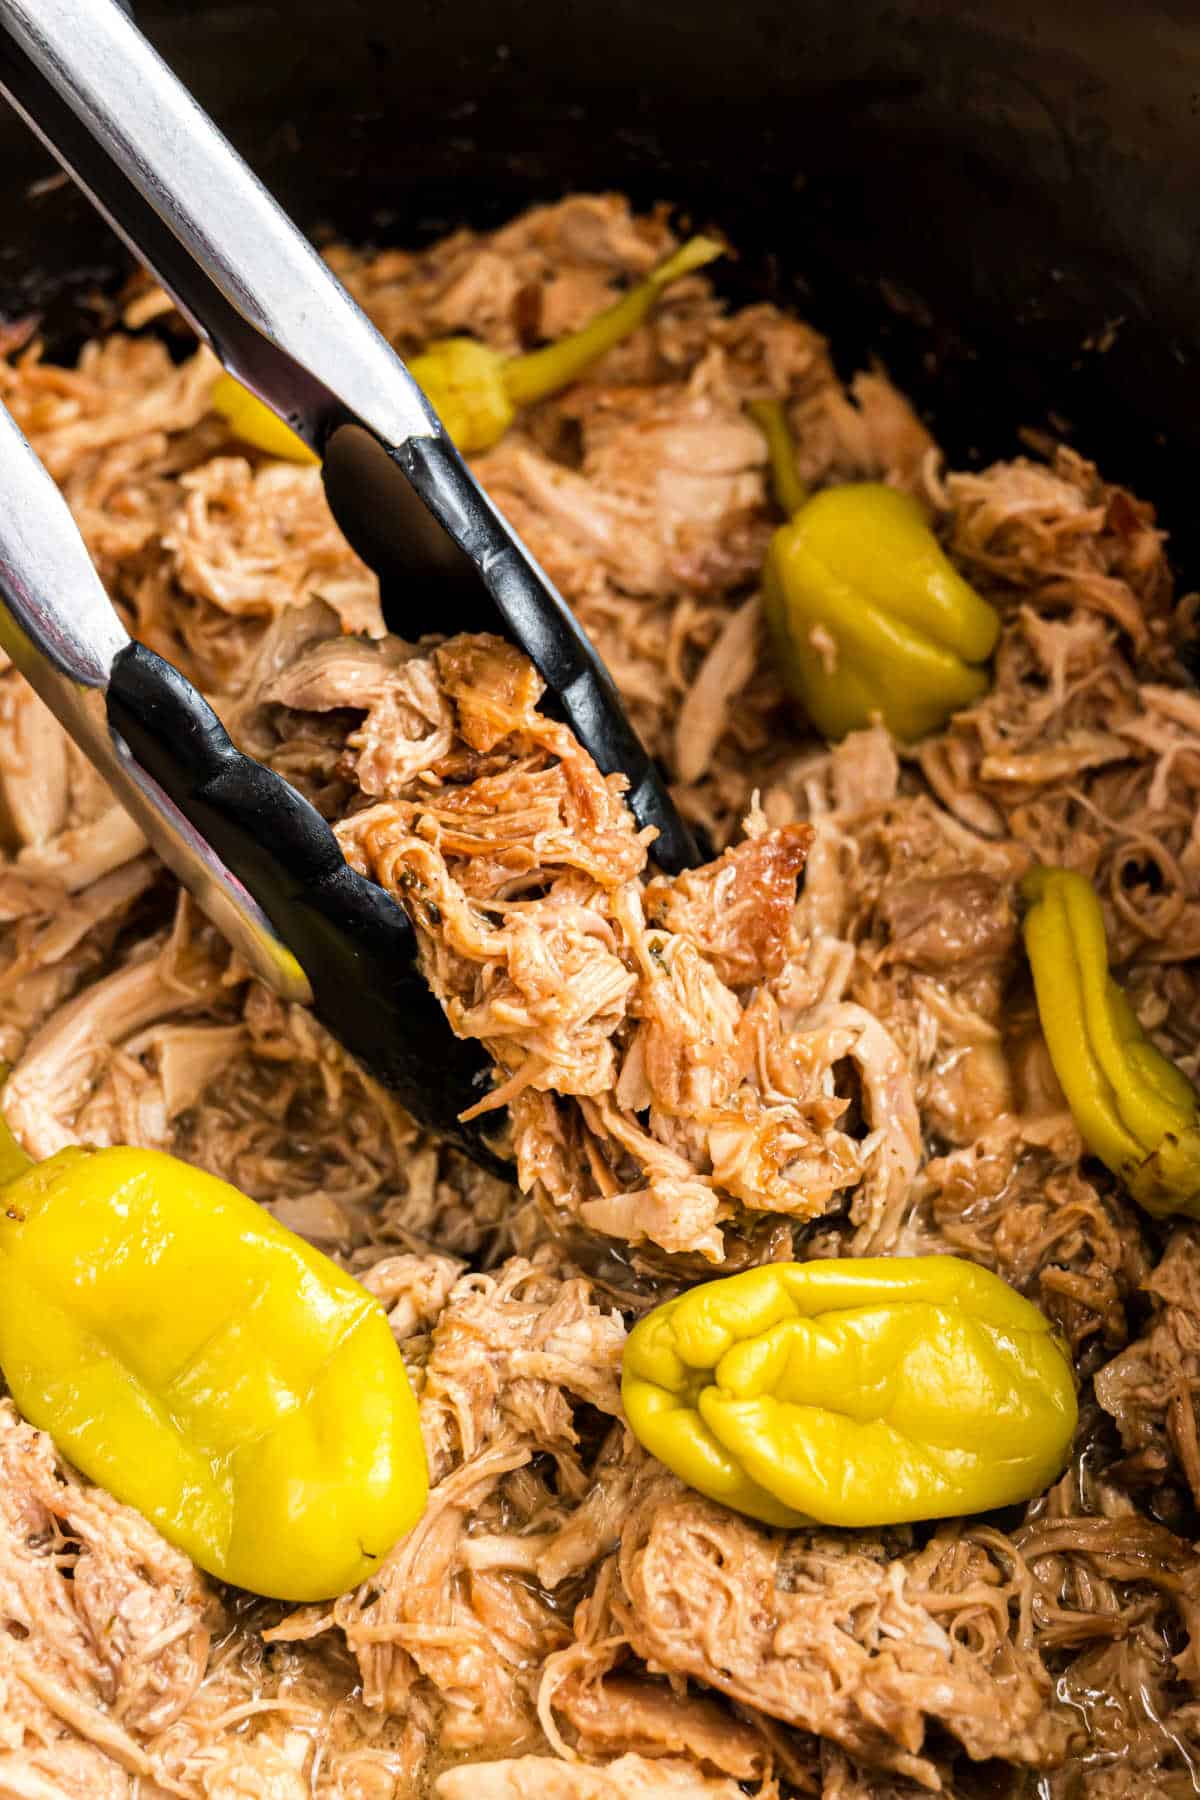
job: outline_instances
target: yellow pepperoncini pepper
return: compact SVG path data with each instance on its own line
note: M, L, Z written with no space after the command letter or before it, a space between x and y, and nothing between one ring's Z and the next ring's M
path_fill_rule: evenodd
M466 455L486 450L499 441L516 417L517 410L568 387L604 354L629 337L648 316L664 289L722 254L724 246L715 239L699 236L692 238L624 296L577 331L552 344L520 356L507 356L470 337L455 337L435 342L408 362L409 371L428 396L456 447ZM278 456L307 461L318 459L271 411L230 377L223 377L214 388L212 403L244 441Z
M1055 1479L1065 1465L1078 1414L1067 1353L1040 1312L990 1271L948 1256L777 1263L699 1286L649 1313L633 1329L625 1349L622 1392L628 1423L642 1444L694 1488L768 1524L870 1527L986 1510L1031 1497Z
M64 1150L9 1184L0 1199L0 1365L17 1405L87 1476L139 1510L207 1572L256 1592L296 1602L331 1598L366 1577L424 1509L427 1481L416 1403L383 1309L360 1285L236 1189L165 1154L119 1148Z
M1200 1218L1200 1097L1184 1074L1147 1038L1125 994L1110 976L1102 907L1090 883L1078 872L1040 866L1026 875L1021 891L1028 907L1024 921L1024 940L1034 979L1039 1018L1053 1065L1081 1135L1093 1153L1124 1181L1135 1199L1153 1213L1185 1212Z
M278 458L316 465L320 460L307 444L269 408L231 376L223 375L215 382L210 399L213 410L223 417L240 440Z
M978 700L988 689L987 663L1000 629L998 615L952 567L915 498L879 483L846 484L805 497L781 405L763 401L748 408L767 436L777 500L790 519L772 537L764 569L764 601L767 620L785 680L819 731L835 741L879 716L897 737L910 742L943 725L952 713Z

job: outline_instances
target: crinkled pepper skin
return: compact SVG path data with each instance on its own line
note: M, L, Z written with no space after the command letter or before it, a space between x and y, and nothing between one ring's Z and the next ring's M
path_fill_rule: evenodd
M122 1148L62 1151L10 1184L0 1196L0 1364L17 1405L85 1474L134 1507L208 1573L262 1594L299 1603L333 1597L366 1577L424 1509L427 1481L416 1403L383 1309L361 1286L236 1189L165 1154Z
M980 699L990 684L985 664L999 636L999 616L950 565L915 498L880 484L860 483L829 488L808 499L772 537L764 569L765 610L782 672L816 728L832 741L869 725L877 714L897 737L909 742L941 727L954 712Z
M511 360L479 341L465 336L436 341L424 351L408 360L408 369L432 404L454 444L464 454L472 454L491 447L504 435L516 418L516 407L505 378Z
M702 1285L653 1310L634 1327L624 1351L622 1397L629 1425L648 1450L697 1490L770 1525L872 1527L986 1510L1028 1498L1049 1486L1065 1465L1076 1423L1076 1396L1069 1358L1043 1314L991 1272L956 1258L931 1256L774 1264Z
M1027 905L1023 926L1025 946L1033 975L1039 1017L1051 1059L1077 1127L1091 1151L1125 1183L1133 1197L1152 1214L1184 1213L1200 1218L1200 1097L1184 1074L1146 1037L1125 994L1111 978L1102 909L1092 886L1081 874L1061 868L1039 867L1027 874L1020 891Z
M513 358L467 336L438 340L408 361L409 371L428 396L453 442L464 455L490 449L512 425L518 410L569 386L604 354L629 336L648 316L664 289L722 254L724 246L715 239L699 236L689 240L613 305L558 342ZM213 404L244 441L278 456L307 461L317 460L296 434L234 380L224 376L214 387Z

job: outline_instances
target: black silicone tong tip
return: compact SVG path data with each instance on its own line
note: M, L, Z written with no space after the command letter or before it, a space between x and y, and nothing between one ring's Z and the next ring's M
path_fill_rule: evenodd
M330 506L345 536L380 577L387 627L410 640L429 632L498 631L528 653L548 687L544 708L568 724L604 774L623 773L629 781L628 803L639 826L653 826L658 834L650 853L662 869L673 875L702 861L695 839L675 808L660 773L631 726L609 672L545 574L485 496L446 434L410 438L390 452L359 425L347 424L334 431L324 447L323 475Z
M144 770L166 790L249 890L302 966L312 986L315 1012L332 1034L399 1098L418 1121L448 1138L488 1172L510 1181L514 1171L488 1142L481 1122L463 1124L457 1115L491 1090L491 1067L477 1042L457 1039L417 966L415 933L407 914L384 890L348 867L333 832L318 812L282 778L236 749L213 711L175 668L135 641L117 655L107 699L109 722Z

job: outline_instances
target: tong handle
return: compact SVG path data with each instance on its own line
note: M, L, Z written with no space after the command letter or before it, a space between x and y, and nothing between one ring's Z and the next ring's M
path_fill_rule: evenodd
M222 362L318 452L333 419L350 411L388 443L438 431L437 419L401 361L217 128L114 0L5 0L0 11L0 83L16 108L78 182L138 258L151 268Z

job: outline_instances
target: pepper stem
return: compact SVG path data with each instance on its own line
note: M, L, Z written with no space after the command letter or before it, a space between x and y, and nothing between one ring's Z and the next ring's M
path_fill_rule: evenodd
M661 293L672 284L721 255L726 247L716 239L699 236L692 238L622 298L579 329L547 347L514 358L505 363L502 377L510 398L517 406L529 405L570 385L605 353L630 336L649 314Z
M790 518L806 501L809 493L797 475L794 441L788 425L783 402L773 399L750 401L745 409L766 437L774 496L778 507Z

